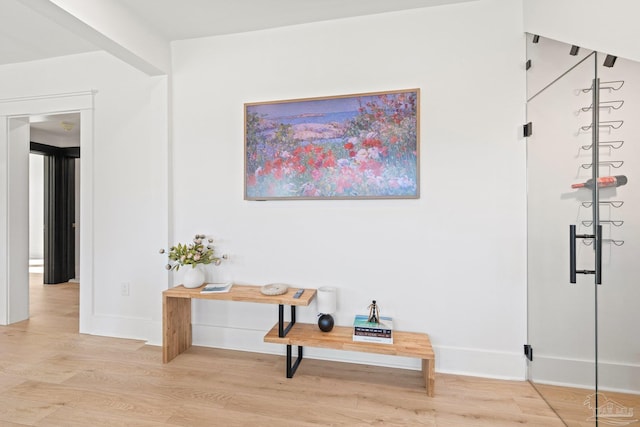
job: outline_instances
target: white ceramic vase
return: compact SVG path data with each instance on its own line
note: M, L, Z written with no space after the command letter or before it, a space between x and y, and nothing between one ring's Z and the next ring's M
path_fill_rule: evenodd
M197 288L203 284L205 280L205 276L204 272L202 268L202 264L196 264L195 267L187 266L183 267L184 271L182 283L185 288Z

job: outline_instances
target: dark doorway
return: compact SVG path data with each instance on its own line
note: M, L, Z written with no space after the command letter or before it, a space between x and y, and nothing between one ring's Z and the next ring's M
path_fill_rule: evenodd
M80 158L80 147L61 148L38 143L31 142L31 152L44 155L44 263L43 278L44 284L54 284L67 282L75 277L75 159Z

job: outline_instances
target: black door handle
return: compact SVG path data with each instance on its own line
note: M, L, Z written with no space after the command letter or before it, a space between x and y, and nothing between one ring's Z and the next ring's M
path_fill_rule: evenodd
M570 283L575 284L576 282L576 276L578 273L583 274L595 274L595 284L601 284L602 255L601 253L602 231L602 225L597 225L597 239L596 235L588 234L576 234L576 225L570 225L570 240L569 244L570 252ZM595 270L577 270L576 265L576 239L595 239Z

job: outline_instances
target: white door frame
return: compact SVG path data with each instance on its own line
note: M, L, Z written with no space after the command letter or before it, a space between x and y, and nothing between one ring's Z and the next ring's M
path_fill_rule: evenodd
M29 200L28 194L29 170L28 166L30 133L29 117L10 117L3 121L5 128L3 134L8 135L8 143L2 153L6 184L2 189L3 209L1 213L2 223L7 226L2 227L2 239L7 241L1 262L5 280L8 285L6 291L3 296L7 309L4 316L7 324L21 321L29 318L29 304L28 257L29 244L28 240L29 228L28 224Z
M25 182L16 182L10 179L9 164L11 159L9 149L12 139L21 137L13 129L28 124L28 116L35 115L80 112L81 126L80 135L82 160L80 174L80 216L82 220L82 226L80 230L80 270L82 275L80 284L79 329L80 333L91 333L92 328L94 283L93 270L94 260L93 231L93 162L94 158L93 123L95 91L70 93L7 99L0 99L0 170L7 171L0 175L0 273L0 314L0 325L5 325L28 318L28 263L22 266L24 256L28 257L28 235L21 239L10 238L10 233L16 220L11 211L12 208L24 210L24 206L16 206L11 201L20 194L28 196L28 179L20 180ZM28 173L28 161L23 167ZM11 257L12 253L20 255ZM27 306L26 317L24 311Z

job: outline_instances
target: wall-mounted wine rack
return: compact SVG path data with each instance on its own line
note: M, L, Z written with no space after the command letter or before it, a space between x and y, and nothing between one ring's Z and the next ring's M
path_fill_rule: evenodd
M576 272L584 274L595 274L597 284L601 283L602 244L608 243L614 246L624 246L624 240L602 237L602 225L608 225L610 234L612 228L618 228L623 226L624 220L617 218L600 219L600 206L606 206L617 209L624 205L624 200L601 200L597 183L592 189L594 200L581 202L582 207L592 208L592 218L579 221L581 225L592 230L590 234L577 234L575 226L570 226L571 260L570 278L572 283L575 283ZM592 131L592 144L580 146L582 150L592 150L592 162L579 165L583 169L592 169L592 182L598 182L600 167L619 169L624 165L624 160L600 160L600 152L603 147L607 149L610 156L614 150L618 150L624 146L624 140L612 140L600 141L600 133L604 131L611 134L623 127L625 120L600 120L600 111L604 110L611 115L624 106L624 100L620 99L612 100L600 100L601 91L615 92L620 90L624 85L624 80L601 82L596 78L590 88L581 89L581 93L588 93L598 88L597 93L592 93L592 102L588 107L580 107L579 111L592 113L592 120L590 124L580 127L580 131ZM596 266L595 270L576 271L575 262L575 242L576 238L581 238L584 245L590 246L597 242L595 249L596 253ZM598 150L593 150L594 146L598 146ZM599 107L594 109L594 104ZM593 205L596 200L598 205ZM596 130L593 125L597 124ZM592 167L598 165L597 169Z

